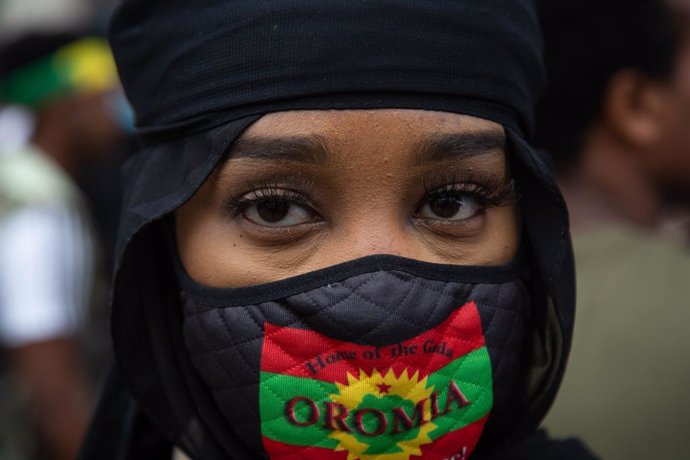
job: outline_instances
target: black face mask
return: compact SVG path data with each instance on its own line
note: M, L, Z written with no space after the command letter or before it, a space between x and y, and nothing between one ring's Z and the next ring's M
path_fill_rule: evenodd
M529 295L521 277L523 265L519 259L502 267L474 267L431 264L397 257L375 255L273 283L244 288L222 289L199 286L178 267L178 274L183 290L183 333L190 359L229 427L257 456L270 458L407 460L413 456L435 459L467 459L475 447L487 421L507 407L519 372L520 354L529 318Z

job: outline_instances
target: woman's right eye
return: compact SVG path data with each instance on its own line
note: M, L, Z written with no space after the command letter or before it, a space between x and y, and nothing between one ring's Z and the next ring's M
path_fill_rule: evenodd
M256 197L245 200L241 207L241 215L254 224L265 227L290 227L319 221L319 217L317 213L308 206L300 203L291 198L278 196L267 196L265 197Z

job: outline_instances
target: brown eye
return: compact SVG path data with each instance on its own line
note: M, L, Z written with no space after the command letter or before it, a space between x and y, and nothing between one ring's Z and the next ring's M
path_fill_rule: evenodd
M434 199L429 202L429 208L436 216L447 219L452 217L457 214L462 204L459 200L452 197L445 196Z
M477 214L482 208L477 199L470 194L466 193L448 192L435 193L430 195L426 203L422 206L418 212L419 216L429 219L460 221L470 218Z
M256 204L256 213L264 222L274 224L279 222L287 217L291 206L287 201L281 200L271 200Z
M268 227L285 227L314 222L318 220L318 216L313 210L306 206L297 203L288 199L266 197L268 198L260 198L246 204L241 214L248 220L257 225Z

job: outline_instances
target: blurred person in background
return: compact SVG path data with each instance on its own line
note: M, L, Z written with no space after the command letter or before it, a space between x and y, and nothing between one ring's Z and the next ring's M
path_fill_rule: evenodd
M0 457L29 456L52 459L69 459L75 457L91 412L91 391L79 344L93 282L94 245L86 203L74 181L84 167L110 153L122 135L111 106L113 92L117 89L116 73L109 49L102 39L62 33L24 34L6 45L0 52L0 102L29 108L34 115L34 128L28 143L0 156L0 348L4 354L2 404L13 403L7 391L11 379L16 408L25 409L23 417L36 434L35 442L19 428L13 412L3 408L0 428L12 428L0 437ZM27 445L36 444L34 452L26 453Z
M578 281L578 316L571 360L560 395L545 423L553 435L579 435L605 459L653 458L658 459L690 458L690 349L686 338L690 317L690 256L686 248L660 233L668 208L690 206L690 0L597 1L545 1L541 4L550 84L538 110L537 145L553 153L557 174L571 214Z

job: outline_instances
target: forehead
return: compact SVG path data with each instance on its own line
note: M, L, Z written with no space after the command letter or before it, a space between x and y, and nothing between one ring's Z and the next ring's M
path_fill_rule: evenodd
M378 109L374 110L362 110L292 111L267 114L249 127L230 151L229 160L280 163L287 161L304 166L314 166L324 168L368 170L382 172L413 167L422 167L444 161L463 162L468 164L493 160L500 169L504 156L505 135L503 127L498 123L470 116L436 111L400 109Z
M505 134L502 124L470 116L436 111L400 109L364 110L291 111L267 114L250 126L230 150L226 161L219 170L220 177L230 172L237 176L241 170L251 175L260 170L280 168L287 171L335 175L342 178L349 174L358 180L362 178L378 181L384 176L395 174L400 177L419 174L434 168L446 171L480 168L503 172L505 167Z
M377 109L375 110L317 110L278 112L265 115L246 130L242 137L276 137L316 135L336 140L343 140L364 137L372 141L384 139L412 140L435 134L466 132L491 132L503 135L503 127L495 122L467 115L435 111L400 109Z

